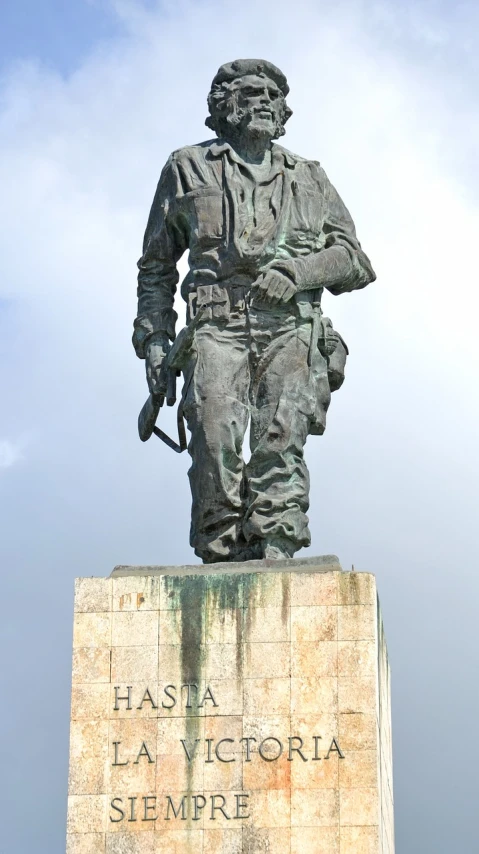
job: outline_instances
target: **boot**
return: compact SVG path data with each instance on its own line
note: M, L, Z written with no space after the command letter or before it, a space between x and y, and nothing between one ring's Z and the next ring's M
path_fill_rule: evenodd
M265 540L263 544L263 559L280 560L289 559L293 557L295 550L294 542L285 537L277 537L270 540Z

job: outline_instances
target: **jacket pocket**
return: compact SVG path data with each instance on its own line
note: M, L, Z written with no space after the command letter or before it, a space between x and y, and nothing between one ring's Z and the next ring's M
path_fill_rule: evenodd
M301 251L316 249L321 245L321 225L323 205L322 200L318 193L299 187L294 191L291 205L288 226L288 242Z
M185 200L191 200L191 210L194 218L193 227L195 233L198 241L204 245L211 242L215 243L223 237L224 231L223 194L221 190L208 188L193 191L185 195Z

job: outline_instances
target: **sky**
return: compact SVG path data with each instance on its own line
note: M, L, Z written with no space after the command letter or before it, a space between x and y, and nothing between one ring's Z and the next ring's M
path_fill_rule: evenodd
M283 143L291 150L320 161L353 214L360 239L377 272L378 280L364 291L325 300L325 309L351 348L345 384L333 398L326 435L308 439L307 459L311 475L311 548L302 554L338 554L343 567L376 573L392 667L396 837L397 854L447 854L477 850L478 747L474 726L479 702L477 623L479 586L477 314L478 306L479 146L479 9L475 3L431 0L297 0L293 6L283 0L163 0L2 0L0 7L0 375L0 522L2 702L0 707L2 836L4 854L60 854L64 851L74 577L109 574L116 564L180 564L196 561L188 543L189 511L188 460L156 442L140 443L135 421L146 396L144 370L130 343L136 296L136 266L149 208L161 168L171 150L212 136L204 126L209 85L220 63L248 55L270 59L288 75L292 114ZM173 429L172 413L162 414L164 427Z

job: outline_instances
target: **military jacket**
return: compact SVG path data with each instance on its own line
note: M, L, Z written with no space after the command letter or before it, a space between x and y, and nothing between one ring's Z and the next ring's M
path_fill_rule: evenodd
M182 284L182 296L188 301L200 285L251 285L261 273L272 267L287 273L301 289L327 287L334 294L363 287L375 278L370 262L359 244L350 214L319 163L301 158L276 144L272 145L271 170L258 181L257 174L245 164L229 143L221 139L182 148L171 155L162 172L151 210L144 239L143 254L138 263L138 312L133 339L138 356L144 357L145 343L154 331L165 331L172 340L175 335L176 314L173 308L174 297L179 277L176 265L185 251L189 250L189 272Z

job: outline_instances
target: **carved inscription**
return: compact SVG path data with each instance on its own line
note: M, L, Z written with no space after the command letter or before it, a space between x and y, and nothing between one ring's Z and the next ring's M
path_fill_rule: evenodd
M201 695L197 683L185 683L178 686L174 685L166 685L162 690L160 700L156 703L148 686L142 695L138 705L133 705L133 686L128 686L124 689L119 686L114 686L115 699L113 708L116 712L123 708L128 711L135 709L142 710L145 704L150 704L152 709L158 709L159 704L164 709L171 709L182 699L186 700L185 709L202 708L209 701L214 708L218 706L209 685ZM120 694L123 689L124 693Z
M255 761L266 762L289 761L310 762L327 761L334 755L344 760L344 754L336 737L325 742L320 734L310 736L288 735L281 738L270 735L259 740L251 735L237 739L227 736L217 740L210 738L178 739L182 749L178 756L178 762L183 761L187 767L195 763L232 763L238 761L251 762ZM202 818L215 822L219 815L228 820L249 819L249 794L193 793L188 792L181 796L171 794L161 795L150 794L129 796L115 796L110 803L110 823L186 820L198 821ZM140 710L147 704L151 710L171 709L181 702L185 709L202 709L209 702L214 709L220 707L209 685L201 692L196 683L186 683L179 685L168 685L163 688L156 703L153 692L147 687L135 698L132 686L114 686L114 712ZM122 752L122 741L113 741L112 746L111 766L122 767L144 763L153 764L158 761L159 748L142 741L132 753Z
M217 819L219 813L228 820L244 819L249 818L248 807L249 794L245 793L231 794L229 799L222 794L213 794L206 796L202 794L186 794L181 797L148 795L123 798L119 797L113 798L111 805L110 822L117 823L125 820L129 822L179 819L185 822L188 818L198 822L203 816L213 821Z

